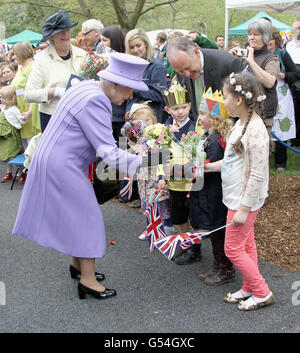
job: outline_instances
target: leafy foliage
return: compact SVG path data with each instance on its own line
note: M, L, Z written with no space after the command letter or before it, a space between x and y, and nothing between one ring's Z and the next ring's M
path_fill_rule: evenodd
M93 0L0 0L0 20L6 25L6 37L13 35L25 29L40 32L43 21L56 11L63 9L69 10L72 21L79 21L79 25L72 29L72 35L74 38L81 29L81 23L89 18L97 18L101 20L105 26L112 25L120 25L125 31L129 30L133 26L145 29L147 31L158 29L171 28L193 30L197 30L206 34L209 38L214 39L217 34L224 34L225 16L225 0L177 0L173 3L167 4L168 0ZM230 10L229 17L229 26L232 27L246 21L255 15L257 12L234 10ZM273 17L285 23L290 24L296 19L297 15L287 14L268 13ZM142 10L136 14L136 5L143 4ZM238 39L245 43L246 38L239 37ZM150 7L151 11L147 11ZM116 9L120 9L119 13Z

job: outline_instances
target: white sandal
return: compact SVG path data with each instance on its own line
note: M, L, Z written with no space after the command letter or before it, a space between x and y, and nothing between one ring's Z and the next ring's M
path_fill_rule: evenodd
M244 295L242 291L240 290L236 291L238 292L233 293L233 294L229 292L224 299L224 302L232 304L236 304L240 303L240 301L248 299L250 296L251 298L252 293L251 293L248 295Z
M238 304L237 308L242 311L250 311L254 310L270 305L274 303L275 299L274 295L271 292L271 294L265 301L259 302L252 296L250 297L246 300L242 301Z

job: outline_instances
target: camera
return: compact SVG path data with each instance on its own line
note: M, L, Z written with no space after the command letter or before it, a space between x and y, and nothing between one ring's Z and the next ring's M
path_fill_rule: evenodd
M248 50L246 49L239 48L238 50L237 48L236 54L237 56L242 57L246 57L248 54Z

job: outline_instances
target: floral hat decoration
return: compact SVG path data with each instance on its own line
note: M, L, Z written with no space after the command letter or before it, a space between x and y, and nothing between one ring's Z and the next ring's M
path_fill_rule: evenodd
M211 87L204 93L203 93L201 101L199 107L199 111L203 111L209 114L215 115L226 119L229 118L226 108L224 104L223 96L221 91L217 90L213 92Z
M232 72L229 77L229 84L235 86L235 91L239 93L244 97L246 101L251 101L253 96L252 92L250 91L245 92L242 87L241 85L237 85L237 83L234 72ZM257 102L261 102L266 99L266 96L264 95L259 95L257 98Z
M185 104L191 102L191 100L189 92L186 88L185 86L181 86L176 80L173 80L169 88L165 90L162 91L162 93L165 103L167 107L170 107L181 104Z

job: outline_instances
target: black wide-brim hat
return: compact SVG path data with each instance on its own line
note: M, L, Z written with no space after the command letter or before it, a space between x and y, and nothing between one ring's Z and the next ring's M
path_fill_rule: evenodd
M50 37L60 32L64 31L77 25L79 21L72 23L68 15L68 11L64 10L56 13L51 16L43 23L42 28L42 33L43 37L41 41L45 41Z

